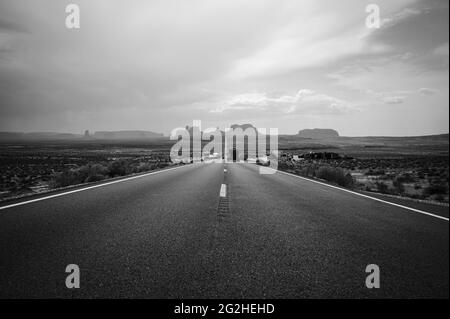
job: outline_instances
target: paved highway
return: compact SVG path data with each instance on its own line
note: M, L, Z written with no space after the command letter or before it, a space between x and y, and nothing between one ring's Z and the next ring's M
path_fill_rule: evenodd
M279 172L273 175L259 175L257 166L249 164L193 164L167 171L16 206L0 209L0 298L38 297L85 298L95 297L186 298L354 298L449 297L449 221L377 201ZM368 290L365 285L367 264L378 264L381 272L381 288ZM81 270L81 288L67 290L65 269L68 264L77 264ZM447 209L439 215L449 216Z

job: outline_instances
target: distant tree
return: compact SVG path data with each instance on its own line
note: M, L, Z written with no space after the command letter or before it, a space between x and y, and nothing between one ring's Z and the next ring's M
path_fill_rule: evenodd
M384 194L388 193L388 185L383 182L376 182L376 185L379 192Z
M440 184L433 184L429 186L425 189L424 193L429 196L436 195L444 195L448 193L448 185L442 183Z
M393 184L398 193L402 194L406 191L405 190L403 182L405 179L401 177L397 177L399 178L394 179Z
M110 177L123 176L127 174L127 166L128 166L125 160L115 160L108 165L108 169L109 175Z
M351 188L354 184L354 180L351 174L345 174L344 170L340 168L334 168L330 166L322 166L317 170L316 175L318 178L323 179L327 181L333 182L341 186Z

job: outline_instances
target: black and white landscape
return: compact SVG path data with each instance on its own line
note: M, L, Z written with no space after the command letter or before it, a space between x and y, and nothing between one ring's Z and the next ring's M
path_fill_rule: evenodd
M259 0L129 1L75 0L70 2L45 0L0 0L0 298L7 298L294 299L321 298L449 298L449 2L444 0L379 0L369 3L359 0L299 0L285 1Z

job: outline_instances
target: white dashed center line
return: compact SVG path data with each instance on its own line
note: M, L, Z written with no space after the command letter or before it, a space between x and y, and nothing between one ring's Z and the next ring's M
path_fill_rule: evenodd
M226 184L222 184L221 186L220 193L220 197L226 197Z

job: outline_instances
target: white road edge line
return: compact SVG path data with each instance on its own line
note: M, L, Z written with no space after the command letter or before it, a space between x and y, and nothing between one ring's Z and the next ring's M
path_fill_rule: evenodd
M226 197L226 184L222 184L221 186L220 193L220 197Z
M121 179L96 185L91 186L78 189L57 194L47 196L26 201L0 207L0 210L4 210L10 208L24 205L45 200L67 195L88 190L106 186L127 181L161 173L170 171L181 168L186 166L180 166L178 167L170 168L144 174Z
M387 204L405 209L418 213L426 215L437 218L442 220L449 221L449 218L448 218L427 212L413 208L405 206L391 202L379 199L380 198L373 197L363 194L359 193L339 187L332 185L324 183L307 178L297 175L278 170L277 172L291 176L325 186L343 191L349 193L362 197L370 199Z

